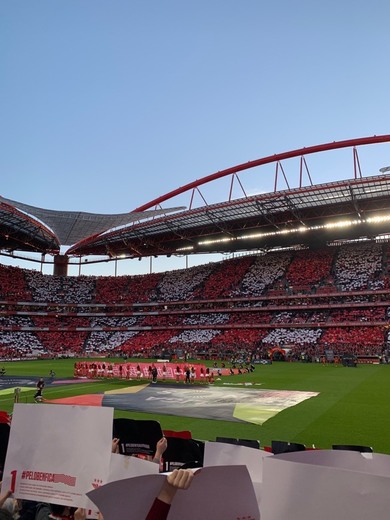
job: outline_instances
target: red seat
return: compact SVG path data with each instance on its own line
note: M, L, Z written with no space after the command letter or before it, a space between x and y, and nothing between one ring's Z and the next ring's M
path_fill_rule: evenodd
M188 439L192 439L192 435L191 431L186 430L182 431L167 430L163 430L164 436L167 437L172 437Z
M7 412L5 411L0 411L0 423L10 424L11 420L11 418Z

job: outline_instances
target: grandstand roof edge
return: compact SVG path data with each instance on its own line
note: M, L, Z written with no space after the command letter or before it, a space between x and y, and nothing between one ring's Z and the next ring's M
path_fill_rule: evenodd
M343 148L390 142L390 134L384 135L350 139L346 140L338 141L311 146L280 153L243 163L214 173L201 178L169 192L135 209L134 211L144 211L152 207L160 205L163 202L192 189L229 175L259 166L295 157Z

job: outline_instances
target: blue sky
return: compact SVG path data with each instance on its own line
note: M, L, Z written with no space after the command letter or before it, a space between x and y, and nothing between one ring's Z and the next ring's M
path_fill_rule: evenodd
M390 41L389 36L390 3L386 0L363 1L249 0L32 0L1 0L0 5L0 171L2 196L44 208L107 213L128 212L164 193L219 170L267 155L327 142L390 133L389 72ZM347 151L307 158L314 182L324 182L353 176L351 153ZM377 173L379 168L390 165L389 144L361 148L359 155L364 175ZM248 193L273 190L273 170L260 169L241 175ZM229 180L203 188L208 202L227 199ZM149 261L129 262L118 270L123 274L149 269ZM290 176L297 179L297 167L291 164Z

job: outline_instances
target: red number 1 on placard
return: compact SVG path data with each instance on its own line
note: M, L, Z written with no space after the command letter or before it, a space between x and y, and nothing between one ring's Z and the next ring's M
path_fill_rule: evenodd
M16 482L17 470L13 470L12 472L11 470L11 484L10 489L13 494L15 492Z

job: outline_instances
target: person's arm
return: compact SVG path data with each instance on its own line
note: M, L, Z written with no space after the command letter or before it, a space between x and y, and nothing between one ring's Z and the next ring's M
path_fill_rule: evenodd
M145 520L166 520L170 509L170 504L166 504L157 498L154 501L152 506L148 513L148 514Z
M112 441L112 453L120 454L119 453L119 447L120 439L118 438L113 438Z
M5 493L0 496L0 508L2 508L6 500L12 495L12 491L11 490L7 490ZM1 485L1 481L0 483Z
M167 447L167 441L166 437L162 437L157 443L156 447L156 451L152 460L154 462L160 464L163 453L166 451Z
M86 520L86 509L82 508L77 508L73 515L74 519L75 520Z
M194 477L194 473L188 469L177 469L168 475L163 484L160 491L151 508L145 520L166 520L173 500L176 494L177 490L181 489L184 490L188 489Z

